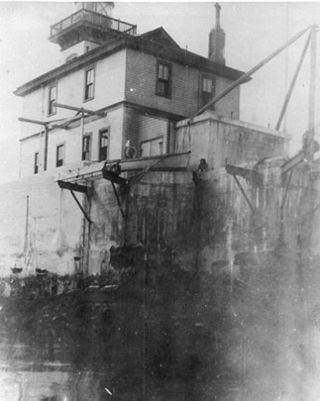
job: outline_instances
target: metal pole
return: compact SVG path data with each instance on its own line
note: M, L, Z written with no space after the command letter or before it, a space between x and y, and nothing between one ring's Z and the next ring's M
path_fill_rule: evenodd
M29 195L27 195L26 198L26 215L25 232L24 250L24 257L26 258L27 253L28 249L29 237Z
M310 32L302 52L295 72L291 83L288 91L282 108L275 129L279 131L284 116L286 112L295 84L301 68L303 62L305 58L305 55L311 39L311 32Z
M48 150L48 128L47 123L44 127L45 135L44 152L44 171L48 170L47 169Z
M306 32L312 28L312 26L308 27L294 36L270 55L263 60L231 84L216 96L208 103L204 106L196 113L191 117L190 116L190 121L195 117L203 112L216 103L220 100L235 88L242 83L248 79L254 73L270 61L280 53L286 48L296 41Z
M310 60L310 71L309 94L309 109L308 132L308 137L310 149L310 163L313 159L314 147L314 138L315 116L315 107L316 85L316 59L317 55L316 53L317 39L316 34L317 36L317 26L313 24L312 28L311 33Z
M84 114L85 113L81 112L81 134L82 140L83 142L84 130Z

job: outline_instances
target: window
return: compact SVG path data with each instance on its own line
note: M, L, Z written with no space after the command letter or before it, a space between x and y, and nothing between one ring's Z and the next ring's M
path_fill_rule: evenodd
M63 166L64 162L64 144L61 144L57 146L56 151L56 167L58 167Z
M90 134L86 134L83 136L82 145L82 160L90 160L91 146L91 134L89 133Z
M201 107L208 103L213 97L214 93L214 83L213 79L204 77L202 78L201 97Z
M157 67L157 74L156 91L156 95L164 97L170 97L171 95L171 65L160 62L158 62Z
M94 69L93 67L85 71L85 87L84 100L89 100L94 98Z
M107 160L108 154L109 136L109 129L103 129L105 130L101 130L99 134L99 161Z
M148 157L152 156L161 155L164 153L164 143L163 138L164 137L161 136L154 138L144 141L140 143L140 156L143 157Z
M39 152L36 152L34 155L34 174L38 174L39 170Z
M54 105L54 104L57 100L57 87L55 84L54 86L50 86L48 90L48 114L49 116L55 114L56 114L56 108Z

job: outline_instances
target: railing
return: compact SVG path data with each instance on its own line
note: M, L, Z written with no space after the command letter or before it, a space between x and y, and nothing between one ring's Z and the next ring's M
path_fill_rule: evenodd
M82 9L62 20L55 24L51 26L50 33L51 37L56 35L62 31L70 27L76 23L80 21L86 21L103 28L107 29L111 29L120 32L127 33L132 35L136 34L136 25L135 25L116 19L85 9Z

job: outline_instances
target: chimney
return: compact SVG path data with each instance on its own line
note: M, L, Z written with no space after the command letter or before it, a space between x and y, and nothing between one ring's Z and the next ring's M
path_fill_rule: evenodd
M225 45L225 33L220 26L220 13L221 7L218 2L215 4L216 12L216 23L215 28L212 29L209 34L209 45L208 58L212 61L219 64L225 65L224 51Z

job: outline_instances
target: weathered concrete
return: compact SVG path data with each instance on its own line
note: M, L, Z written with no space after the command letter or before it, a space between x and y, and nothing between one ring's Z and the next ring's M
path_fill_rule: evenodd
M183 142L183 123L177 133L178 142L192 151L188 168L184 171L168 172L149 172L130 188L129 192L120 192L121 203L127 217L122 218L110 183L101 177L92 181L92 196L82 201L93 223L89 227L67 190L61 191L51 176L40 177L7 186L10 198L3 190L1 216L2 228L2 274L8 274L13 263L24 261L26 208L26 194L30 197L27 251L35 256L27 271L32 272L35 266L53 271L72 272L74 255L80 255L84 269L91 273L99 273L103 262L109 260L111 246L136 245L142 244L149 278L161 303L166 305L155 327L167 334L156 336L155 347L150 349L155 377L164 379L162 367L189 383L186 388L190 400L211 400L217 397L221 400L273 400L278 398L290 401L305 399L317 401L318 394L317 367L319 362L318 343L319 311L317 246L319 213L315 209L319 181L312 181L306 163L296 169L289 184L281 175L285 143L284 139L228 121L224 122L210 116L196 121L190 128L190 140ZM234 179L223 167L225 157L231 164L247 166L260 174L261 184L239 177L246 199ZM189 285L173 301L169 290L173 279L178 282L184 273L192 275L192 291ZM209 170L194 182L192 171L203 157L208 160ZM176 326L173 316L181 318L185 315L189 318ZM169 348L170 358L164 356ZM159 286L164 292L157 294Z

